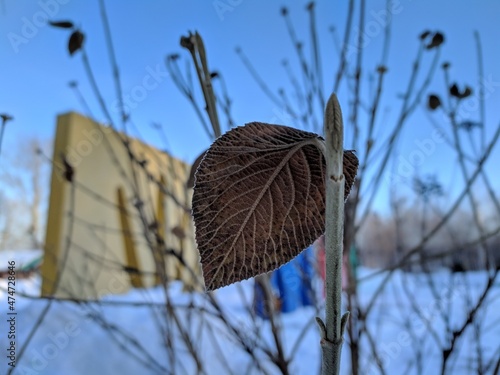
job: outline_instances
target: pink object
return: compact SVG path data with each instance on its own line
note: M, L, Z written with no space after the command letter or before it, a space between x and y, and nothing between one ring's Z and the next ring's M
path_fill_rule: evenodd
M325 295L326 263L325 246L324 235L323 235L317 239L314 245L316 249L317 257L317 261L318 273L320 276L323 282L323 297L325 297Z
M326 265L325 242L324 235L320 236L314 244L316 251L318 272L323 282L323 298L325 295ZM342 289L343 291L347 290L348 286L349 274L348 276L349 258L345 252L343 256L342 275Z

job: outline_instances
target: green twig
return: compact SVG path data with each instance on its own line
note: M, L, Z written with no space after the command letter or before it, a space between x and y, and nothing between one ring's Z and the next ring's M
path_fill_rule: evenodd
M326 324L318 317L317 321L320 329L322 353L322 375L328 375L339 374L343 332L350 313L348 311L341 317L341 296L342 292L341 285L343 238L344 198L343 151L343 124L341 110L336 95L332 94L326 106L324 120L325 146L324 155L325 153L327 175L326 180L326 225L325 240L326 262Z

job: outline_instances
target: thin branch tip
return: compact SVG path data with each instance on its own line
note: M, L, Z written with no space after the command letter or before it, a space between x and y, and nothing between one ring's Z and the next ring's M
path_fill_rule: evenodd
M316 321L319 327L320 333L320 337L322 340L326 338L326 328L325 324L320 317L315 317Z

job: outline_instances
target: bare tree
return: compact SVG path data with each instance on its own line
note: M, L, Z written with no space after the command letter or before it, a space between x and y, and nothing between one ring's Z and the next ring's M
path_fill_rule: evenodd
M0 249L13 249L30 248L39 249L43 242L44 228L44 219L46 211L46 205L48 194L48 177L49 165L43 161L39 154L50 147L50 142L34 138L20 140L13 152L5 153L0 168L0 180L7 188L3 191L2 200L5 210L0 210L0 230L3 234L0 240Z

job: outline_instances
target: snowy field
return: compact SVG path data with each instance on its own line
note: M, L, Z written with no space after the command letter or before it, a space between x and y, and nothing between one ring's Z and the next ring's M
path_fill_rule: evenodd
M76 375L81 374L196 374L196 367L181 339L175 339L170 352L165 349L164 332L174 328L165 326L163 303L165 299L163 291L160 287L143 290L132 290L127 295L109 296L98 303L53 302L45 319L12 374ZM487 280L486 272L452 274L444 270L433 274L431 280L423 274L395 273L378 299L368 320L368 327L376 343L387 374L440 374L441 349L449 339L445 327L457 328L464 323L467 309L475 304ZM194 345L201 358L206 374L279 374L277 368L259 351L257 361L248 355L220 319L214 317L214 310L203 294L182 292L182 286L174 282L170 288L170 296L182 325L195 340ZM480 350L484 363L500 357L500 281L498 277L478 316L476 329L471 325L456 344L458 354L451 357L447 374L475 374L473 359ZM282 316L283 340L286 355L294 354L290 366L291 374L318 374L320 366L319 335L314 318L317 313L314 308L303 308ZM249 342L261 342L274 347L269 322L251 316L248 310L253 298L253 282L247 281L219 290L216 295L228 320L244 332ZM17 354L48 301L25 297L21 294L37 296L41 288L38 276L16 282L16 316ZM0 281L0 347L3 353L8 352L8 312L6 280ZM380 273L360 283L360 304L367 304L387 273ZM378 368L371 357L361 358L362 374L379 374ZM349 374L348 347L344 346L343 374ZM7 373L7 364L2 353L0 374ZM2 265L14 254L0 253ZM373 271L360 269L361 281ZM303 335L300 344L296 345L298 335ZM363 347L370 348L367 340L362 342ZM175 367L171 367L173 354ZM422 360L416 360L416 352ZM178 330L173 334L178 337Z

